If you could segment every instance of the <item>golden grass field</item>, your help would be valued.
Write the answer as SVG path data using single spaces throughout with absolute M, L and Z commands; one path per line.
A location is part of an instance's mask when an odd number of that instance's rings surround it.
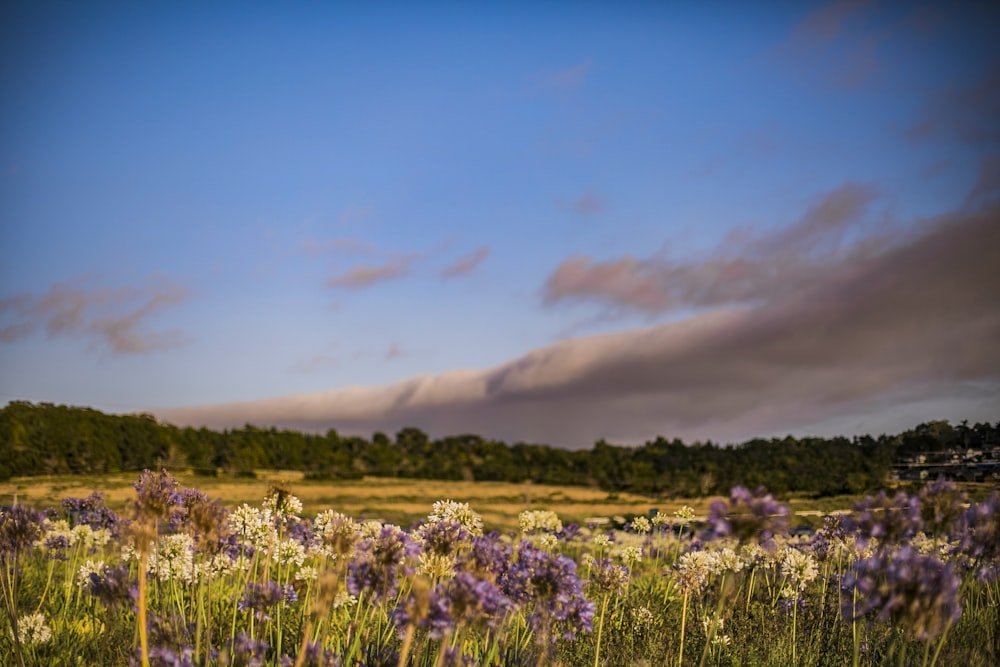
M 482 482 L 373 478 L 327 481 L 305 480 L 302 471 L 258 471 L 256 479 L 199 476 L 186 472 L 173 473 L 183 487 L 197 488 L 231 508 L 244 503 L 259 504 L 273 485 L 281 485 L 302 500 L 305 515 L 312 516 L 324 509 L 333 509 L 355 517 L 392 521 L 404 526 L 427 515 L 436 500 L 449 499 L 468 503 L 483 516 L 487 529 L 506 530 L 517 527 L 517 515 L 525 509 L 547 509 L 555 511 L 565 523 L 583 523 L 587 518 L 646 514 L 652 509 L 671 514 L 685 504 L 693 507 L 697 515 L 704 516 L 715 497 L 688 499 L 664 499 L 626 493 L 609 493 L 596 488 L 545 485 L 528 483 Z M 63 497 L 87 497 L 94 489 L 106 492 L 109 507 L 127 515 L 127 502 L 135 496 L 132 484 L 138 476 L 134 473 L 117 473 L 100 476 L 45 476 L 14 478 L 0 484 L 0 504 L 25 503 L 40 509 L 58 505 Z M 851 507 L 855 498 L 839 497 L 819 500 L 791 499 L 789 506 L 799 515 L 817 515 Z

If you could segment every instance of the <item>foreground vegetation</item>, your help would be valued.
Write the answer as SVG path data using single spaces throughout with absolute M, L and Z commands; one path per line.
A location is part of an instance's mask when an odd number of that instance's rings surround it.
M 727 493 L 730 487 L 766 485 L 773 492 L 807 494 L 815 497 L 866 493 L 886 485 L 894 462 L 920 453 L 1000 443 L 1000 425 L 930 422 L 900 434 L 860 437 L 755 439 L 733 447 L 659 437 L 640 447 L 620 447 L 599 440 L 589 449 L 571 451 L 535 444 L 508 444 L 471 434 L 432 439 L 414 427 L 403 429 L 392 438 L 377 431 L 370 439 L 340 435 L 334 430 L 318 434 L 252 427 L 222 431 L 178 427 L 159 423 L 150 415 L 109 415 L 90 409 L 15 401 L 0 409 L 0 480 L 27 475 L 134 473 L 146 468 L 190 468 L 207 475 L 252 476 L 257 468 L 298 470 L 318 479 L 357 479 L 366 476 L 591 486 L 604 490 L 670 497 L 695 497 Z
M 103 494 L 68 499 L 42 514 L 22 504 L 0 513 L 0 560 L 4 609 L 0 626 L 0 655 L 15 665 L 427 665 L 720 665 L 997 664 L 1000 660 L 1000 520 L 998 495 L 976 503 L 943 480 L 915 492 L 866 497 L 846 516 L 829 517 L 817 535 L 800 541 L 787 536 L 789 508 L 763 492 L 737 488 L 707 509 L 707 518 L 696 527 L 692 508 L 633 518 L 624 532 L 564 523 L 555 512 L 533 508 L 519 513 L 517 526 L 503 533 L 487 533 L 475 506 L 444 499 L 430 505 L 423 520 L 405 529 L 382 521 L 362 522 L 331 509 L 306 518 L 300 500 L 285 488 L 270 488 L 261 505 L 227 508 L 201 491 L 182 487 L 167 472 L 142 474 L 131 491 L 125 519 L 107 507 Z

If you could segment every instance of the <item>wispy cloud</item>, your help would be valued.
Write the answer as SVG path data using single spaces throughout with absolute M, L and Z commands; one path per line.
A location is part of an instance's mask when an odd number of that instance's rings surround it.
M 604 199 L 592 191 L 587 191 L 575 199 L 568 202 L 559 201 L 558 204 L 561 208 L 564 208 L 580 215 L 592 215 L 603 212 L 606 206 Z
M 918 119 L 907 131 L 906 135 L 912 142 L 942 137 L 977 146 L 1000 143 L 1000 60 L 994 62 L 986 74 L 970 85 L 952 87 L 938 91 L 930 96 Z
M 365 288 L 383 282 L 403 277 L 409 274 L 411 267 L 417 256 L 411 254 L 397 256 L 379 265 L 355 267 L 341 274 L 328 278 L 326 285 L 331 288 L 354 289 Z
M 871 3 L 867 0 L 839 0 L 822 5 L 811 12 L 794 27 L 790 40 L 795 44 L 822 45 L 828 45 L 844 34 L 847 25 L 862 15 Z
M 325 241 L 310 237 L 305 240 L 301 246 L 302 252 L 311 256 L 335 253 L 352 255 L 371 254 L 376 251 L 372 244 L 358 239 L 346 237 L 340 237 Z
M 22 293 L 0 300 L 0 317 L 10 323 L 0 328 L 0 341 L 10 344 L 43 328 L 50 337 L 65 336 L 83 337 L 100 344 L 116 354 L 132 354 L 176 347 L 185 342 L 181 329 L 150 331 L 145 328 L 147 321 L 162 311 L 181 302 L 190 295 L 189 290 L 175 285 L 157 283 L 139 287 L 107 288 L 86 288 L 86 281 L 55 283 L 43 294 Z
M 289 371 L 296 373 L 307 373 L 331 367 L 336 366 L 338 362 L 337 358 L 331 355 L 323 353 L 314 356 L 308 359 L 304 359 L 296 362 L 289 367 Z
M 472 271 L 488 258 L 491 249 L 487 246 L 482 246 L 469 254 L 461 258 L 453 264 L 446 268 L 440 273 L 441 277 L 446 279 L 461 276 L 467 274 Z
M 870 9 L 872 3 L 867 0 L 836 0 L 819 7 L 807 14 L 792 30 L 787 40 L 776 49 L 775 55 L 783 65 L 788 62 L 803 75 L 835 88 L 854 89 L 872 78 L 879 68 L 878 50 L 897 27 L 884 24 L 874 28 L 868 24 L 872 19 Z
M 543 72 L 532 77 L 540 88 L 551 91 L 566 92 L 578 89 L 584 84 L 593 64 L 588 59 L 576 65 L 559 70 Z
M 849 182 L 826 195 L 793 225 L 759 237 L 737 230 L 707 258 L 674 260 L 657 256 L 641 259 L 629 256 L 602 262 L 581 255 L 563 261 L 546 282 L 544 293 L 545 301 L 551 305 L 565 300 L 590 301 L 617 309 L 659 313 L 680 309 L 754 304 L 780 297 L 858 268 L 885 250 L 890 240 L 885 234 L 856 235 L 866 210 L 878 195 L 874 188 Z
M 221 426 L 251 422 L 317 430 L 330 428 L 363 434 L 413 425 L 435 434 L 475 432 L 511 440 L 547 442 L 570 447 L 588 447 L 599 437 L 631 443 L 656 435 L 724 440 L 792 430 L 869 410 L 872 404 L 887 406 L 971 393 L 995 409 L 1000 396 L 1000 321 L 995 285 L 1000 284 L 1000 265 L 993 256 L 1000 245 L 1000 204 L 952 213 L 927 222 L 916 232 L 858 262 L 854 246 L 798 289 L 757 288 L 762 297 L 739 309 L 719 309 L 677 322 L 614 334 L 574 339 L 536 350 L 490 370 L 467 370 L 420 377 L 383 387 L 355 387 L 253 402 L 157 412 L 172 422 Z M 826 248 L 806 240 L 818 233 L 836 235 L 871 196 L 862 189 L 838 204 L 824 201 L 794 229 L 776 235 L 775 247 Z M 815 222 L 826 215 L 827 226 Z

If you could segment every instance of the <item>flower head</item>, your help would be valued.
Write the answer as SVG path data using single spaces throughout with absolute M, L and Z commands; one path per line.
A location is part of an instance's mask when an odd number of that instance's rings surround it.
M 843 613 L 846 618 L 856 618 L 872 614 L 882 621 L 890 621 L 905 628 L 918 640 L 937 637 L 960 618 L 962 609 L 959 598 L 960 579 L 955 572 L 953 563 L 945 563 L 935 557 L 921 554 L 913 547 L 905 546 L 892 553 L 881 552 L 857 563 L 844 579 L 844 587 L 850 594 L 844 596 Z M 855 607 L 853 593 L 857 594 L 859 605 Z
M 45 616 L 39 612 L 31 615 L 24 616 L 18 619 L 17 633 L 20 645 L 29 646 L 46 643 L 52 636 L 51 630 L 48 625 Z
M 761 487 L 753 493 L 740 485 L 732 489 L 728 502 L 716 501 L 712 503 L 708 519 L 709 527 L 703 538 L 708 540 L 732 535 L 743 541 L 754 540 L 765 546 L 772 546 L 774 535 L 787 531 L 789 512 L 788 507 L 778 502 Z

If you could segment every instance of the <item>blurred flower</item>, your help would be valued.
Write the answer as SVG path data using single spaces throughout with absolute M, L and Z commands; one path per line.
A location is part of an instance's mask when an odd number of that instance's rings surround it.
M 532 533 L 540 531 L 552 532 L 554 533 L 562 530 L 562 524 L 558 516 L 555 512 L 548 510 L 525 510 L 520 513 L 518 519 L 521 530 L 525 533 Z
M 18 505 L 8 509 L 0 510 L 0 562 L 14 562 L 22 552 L 30 550 L 42 534 L 43 515 L 24 505 Z
M 890 553 L 881 552 L 857 563 L 844 579 L 843 615 L 849 619 L 875 614 L 879 621 L 888 621 L 906 628 L 917 640 L 937 637 L 960 618 L 962 609 L 959 598 L 960 578 L 955 574 L 953 563 L 945 563 L 934 557 L 920 554 L 911 546 L 905 546 L 897 551 Z M 860 605 L 854 609 L 853 595 L 856 591 Z
M 420 545 L 397 526 L 387 525 L 382 527 L 377 536 L 363 540 L 359 545 L 349 566 L 347 579 L 348 589 L 351 594 L 358 595 L 363 591 L 369 591 L 375 601 L 395 595 L 398 589 L 398 578 L 400 574 L 409 574 L 411 570 L 407 564 L 407 560 L 415 557 L 420 551 Z
M 494 581 L 509 569 L 513 551 L 511 546 L 500 541 L 499 534 L 495 532 L 485 536 L 474 538 L 469 551 L 461 556 L 458 561 L 458 565 L 462 570 L 471 572 L 479 578 Z
M 905 544 L 921 530 L 921 516 L 920 501 L 916 496 L 912 497 L 901 491 L 890 499 L 884 490 L 873 496 L 869 496 L 854 505 L 856 516 L 847 521 L 858 534 L 858 538 L 863 547 L 871 540 L 876 540 L 882 544 L 894 545 Z
M 229 667 L 261 667 L 265 665 L 266 656 L 269 646 L 267 642 L 262 640 L 255 640 L 246 633 L 239 633 L 220 657 L 220 664 Z
M 293 587 L 289 583 L 283 586 L 273 581 L 269 581 L 261 584 L 253 582 L 248 583 L 245 591 L 237 605 L 238 610 L 242 612 L 252 611 L 257 620 L 264 621 L 271 619 L 270 611 L 280 605 L 292 604 L 298 600 Z
M 961 492 L 955 484 L 941 476 L 934 483 L 926 485 L 919 493 L 919 500 L 922 530 L 933 535 L 945 535 L 953 532 L 960 521 L 968 501 L 967 493 Z
M 989 498 L 981 503 L 972 504 L 963 514 L 959 536 L 958 552 L 968 559 L 980 580 L 994 580 L 1000 572 L 1000 497 L 995 491 Z
M 589 585 L 595 593 L 600 595 L 611 594 L 618 595 L 624 593 L 629 583 L 629 567 L 616 565 L 609 559 L 605 558 L 593 563 Z
M 708 518 L 709 529 L 703 534 L 703 539 L 710 540 L 733 535 L 743 542 L 754 540 L 766 547 L 773 545 L 773 536 L 787 531 L 789 512 L 788 508 L 776 500 L 761 487 L 752 493 L 744 487 L 739 486 L 732 488 L 728 503 L 721 501 L 712 502 Z
M 642 548 L 633 545 L 622 547 L 617 554 L 621 559 L 625 566 L 632 568 L 642 560 Z
M 122 519 L 106 505 L 106 493 L 99 491 L 95 491 L 85 498 L 64 498 L 61 502 L 63 513 L 72 525 L 86 525 L 95 530 L 104 529 L 109 531 L 115 536 L 119 536 L 119 529 L 122 523 Z
M 460 545 L 466 544 L 469 540 L 471 535 L 458 520 L 451 519 L 443 519 L 425 524 L 417 528 L 416 535 L 421 542 L 425 552 L 441 556 L 450 556 L 456 553 Z
M 153 473 L 148 470 L 143 471 L 139 478 L 133 485 L 137 493 L 134 503 L 136 517 L 152 521 L 169 521 L 172 515 L 181 509 L 183 499 L 177 490 L 178 482 L 164 469 L 157 473 Z
M 631 529 L 638 534 L 645 534 L 651 531 L 651 524 L 649 518 L 642 516 L 636 516 L 631 523 Z
M 112 567 L 103 564 L 91 568 L 87 575 L 86 584 L 90 593 L 105 607 L 114 608 L 126 603 L 131 607 L 137 596 L 137 585 L 130 580 L 128 567 L 125 563 Z M 80 572 L 83 574 L 83 567 Z
M 262 503 L 262 507 L 278 520 L 287 517 L 294 517 L 300 514 L 303 508 L 301 501 L 286 489 L 279 486 L 273 486 L 268 495 Z
M 328 649 L 324 649 L 321 643 L 317 642 L 307 642 L 304 647 L 301 665 L 303 667 L 340 667 L 340 661 L 333 651 Z
M 426 519 L 429 524 L 452 521 L 458 522 L 469 535 L 475 537 L 483 535 L 482 526 L 483 522 L 481 516 L 470 508 L 469 503 L 462 503 L 451 500 L 441 500 L 435 502 L 432 507 L 432 511 Z
M 359 531 L 359 524 L 352 518 L 331 510 L 326 510 L 318 514 L 313 524 L 315 533 L 322 542 L 322 551 L 333 557 L 350 555 L 361 538 Z

